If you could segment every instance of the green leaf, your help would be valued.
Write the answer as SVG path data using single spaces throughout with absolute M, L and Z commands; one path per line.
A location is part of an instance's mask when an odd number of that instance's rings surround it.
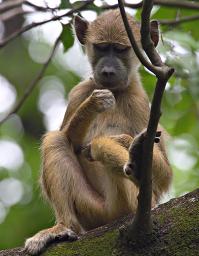
M 85 1 L 80 1 L 82 0 L 78 1 L 77 1 L 72 4 L 72 7 L 76 9 L 77 8 L 81 7 L 82 5 L 82 3 L 83 5 Z
M 61 1 L 59 8 L 61 9 L 65 9 L 73 7 L 72 6 L 70 2 L 68 1 L 70 0 L 61 0 Z
M 62 28 L 63 28 L 60 38 L 62 43 L 63 43 L 64 48 L 64 52 L 65 52 L 73 45 L 74 41 L 74 36 L 73 36 L 71 28 L 69 24 L 65 25 L 62 24 Z
M 88 4 L 86 10 L 84 7 L 85 12 L 87 10 L 91 10 L 97 12 L 99 14 L 101 10 L 101 8 L 97 6 L 93 3 L 89 3 L 89 6 Z M 85 0 L 80 0 L 76 1 L 72 4 L 71 5 L 73 9 L 77 9 L 80 8 L 84 3 L 85 5 Z

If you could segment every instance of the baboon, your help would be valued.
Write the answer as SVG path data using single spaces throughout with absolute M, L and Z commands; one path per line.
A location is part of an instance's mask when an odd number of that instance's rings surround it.
M 41 177 L 42 188 L 55 212 L 56 218 L 56 225 L 51 228 L 41 231 L 34 236 L 26 240 L 25 247 L 28 252 L 34 255 L 40 252 L 48 243 L 58 239 L 75 240 L 78 235 L 112 221 L 123 215 L 135 212 L 137 205 L 137 197 L 140 187 L 126 176 L 125 170 L 128 170 L 129 150 L 135 144 L 135 137 L 138 142 L 147 125 L 149 117 L 150 107 L 148 98 L 142 86 L 138 69 L 140 64 L 131 46 L 121 18 L 119 10 L 111 10 L 103 13 L 91 23 L 76 15 L 74 19 L 74 27 L 78 40 L 84 47 L 92 68 L 92 77 L 82 82 L 73 88 L 69 95 L 69 102 L 62 125 L 59 131 L 48 132 L 43 138 L 42 149 L 43 165 Z M 162 194 L 168 190 L 171 181 L 172 173 L 165 151 L 164 142 L 164 131 L 160 126 L 159 129 L 163 131 L 159 143 L 154 146 L 152 170 L 153 176 L 153 184 L 152 207 L 157 204 Z M 139 24 L 128 14 L 129 23 L 140 47 L 141 48 Z M 158 26 L 151 26 L 151 38 L 156 46 L 158 42 Z

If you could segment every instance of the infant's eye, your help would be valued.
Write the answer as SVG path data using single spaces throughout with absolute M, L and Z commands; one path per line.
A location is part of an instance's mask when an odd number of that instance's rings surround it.
M 94 48 L 99 51 L 105 51 L 109 50 L 110 45 L 105 43 L 101 43 L 97 44 L 94 44 Z

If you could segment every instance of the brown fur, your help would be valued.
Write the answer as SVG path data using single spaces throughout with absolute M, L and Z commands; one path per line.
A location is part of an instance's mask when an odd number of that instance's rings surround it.
M 88 29 L 88 32 L 86 37 L 86 41 L 92 43 L 98 43 L 107 42 L 116 43 L 120 43 L 124 45 L 131 46 L 130 42 L 127 36 L 126 32 L 119 10 L 111 11 L 113 10 L 105 12 L 103 14 L 99 16 L 97 20 L 93 21 L 90 25 Z M 136 24 L 136 21 L 134 20 L 132 16 L 128 15 L 128 20 L 131 27 L 138 42 L 140 39 L 140 33 L 139 28 Z M 113 29 L 114 26 L 114 31 Z
M 50 132 L 45 135 L 42 145 L 43 167 L 41 180 L 43 189 L 48 199 L 54 208 L 58 225 L 61 229 L 56 226 L 48 230 L 42 231 L 26 241 L 26 249 L 33 254 L 39 252 L 45 245 L 45 241 L 53 240 L 55 235 L 61 235 L 64 231 L 70 238 L 72 230 L 78 234 L 112 221 L 117 218 L 126 214 L 135 212 L 137 204 L 138 187 L 131 181 L 122 174 L 123 165 L 128 161 L 128 148 L 136 135 L 146 128 L 149 116 L 149 102 L 145 92 L 142 87 L 138 72 L 135 72 L 127 89 L 115 91 L 113 96 L 107 89 L 105 95 L 106 99 L 100 98 L 99 94 L 105 90 L 95 90 L 97 87 L 93 79 L 83 81 L 70 92 L 68 107 L 60 131 Z M 89 25 L 86 42 L 105 41 L 118 42 L 129 45 L 128 39 L 126 34 L 118 11 L 112 11 L 104 13 L 95 21 Z M 157 203 L 163 193 L 167 191 L 171 180 L 172 173 L 166 157 L 164 147 L 164 134 L 161 138 L 160 146 L 155 144 L 153 160 L 153 206 Z M 89 161 L 84 154 L 75 154 L 79 146 L 90 144 L 91 155 L 94 161 Z M 134 30 L 139 31 L 132 19 L 130 19 Z M 106 105 L 112 103 L 112 107 Z

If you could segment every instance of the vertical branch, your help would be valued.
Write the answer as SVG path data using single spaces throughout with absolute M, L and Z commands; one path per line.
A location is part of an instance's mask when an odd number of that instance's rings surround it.
M 154 73 L 159 73 L 159 68 L 153 65 L 147 60 L 142 52 L 139 47 L 136 41 L 129 24 L 128 21 L 122 0 L 118 0 L 118 4 L 122 18 L 126 31 L 133 49 L 134 50 L 136 55 L 142 64 L 150 71 Z
M 143 1 L 143 5 L 141 15 L 141 27 L 140 31 L 141 35 L 141 40 L 142 46 L 147 55 L 154 66 L 160 66 L 160 67 L 164 65 L 158 53 L 157 52 L 153 42 L 152 43 L 150 32 L 150 14 L 153 7 L 153 1 L 151 0 L 147 1 Z
M 151 108 L 146 137 L 143 146 L 142 159 L 145 159 L 141 162 L 140 169 L 141 175 L 139 192 L 138 199 L 138 205 L 136 213 L 133 222 L 129 227 L 127 231 L 124 235 L 124 238 L 128 240 L 137 240 L 144 235 L 151 234 L 152 230 L 151 212 L 152 190 L 152 169 L 153 149 L 156 132 L 161 113 L 161 103 L 165 87 L 168 80 L 173 73 L 174 69 L 168 67 L 163 63 L 152 42 L 150 32 L 150 15 L 153 5 L 153 0 L 144 0 L 141 18 L 141 40 L 143 48 L 149 58 L 150 62 L 146 59 L 141 50 L 138 46 L 135 40 L 132 40 L 133 34 L 129 25 L 122 0 L 118 0 L 118 3 L 122 17 L 131 45 L 142 64 L 156 75 L 157 81 L 153 98 Z

